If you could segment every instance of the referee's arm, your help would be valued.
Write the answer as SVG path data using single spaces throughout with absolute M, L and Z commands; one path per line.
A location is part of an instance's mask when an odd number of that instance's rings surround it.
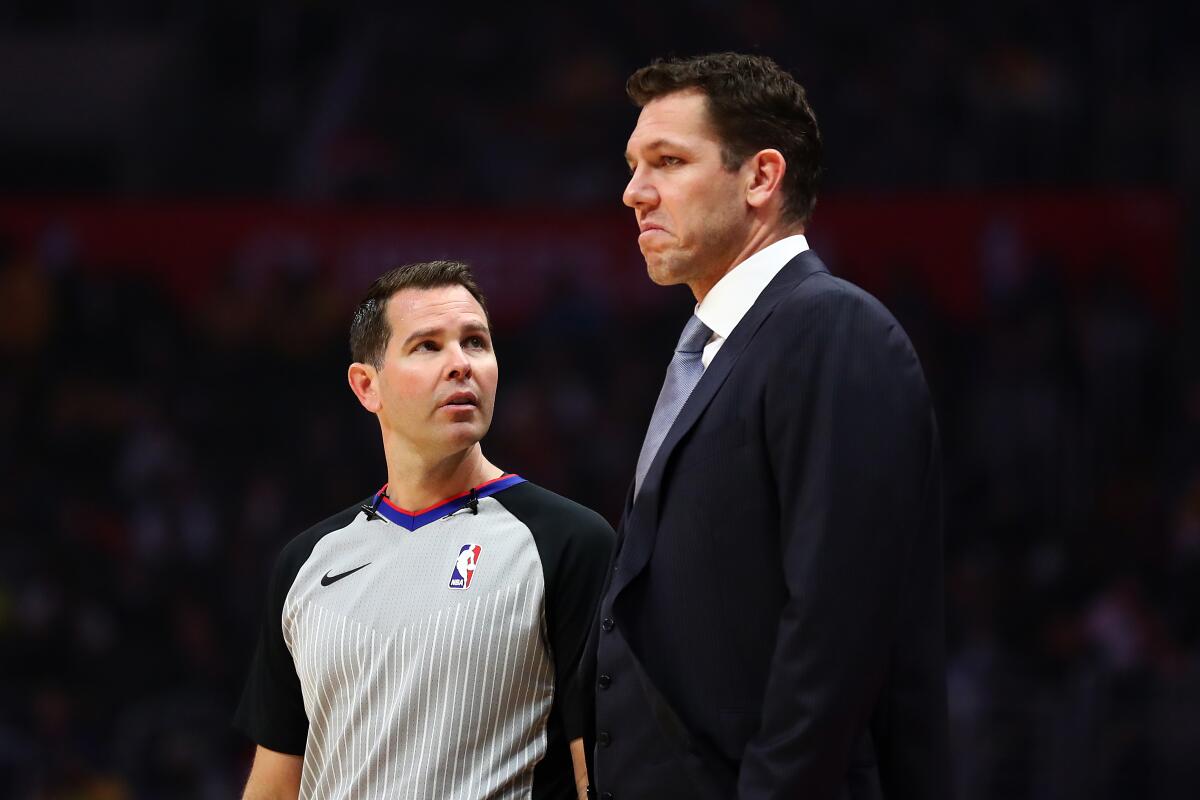
M 585 749 L 583 737 L 572 739 L 569 744 L 574 774 L 575 784 L 578 800 L 587 800 L 589 781 L 587 771 Z
M 243 800 L 295 800 L 299 796 L 303 756 L 281 753 L 265 748 L 260 745 L 257 749 L 252 768 L 245 789 Z
M 580 668 L 591 620 L 595 615 L 611 555 L 615 536 L 610 526 L 594 512 L 587 511 L 586 516 L 573 519 L 572 532 L 558 562 L 551 588 L 549 619 L 555 657 L 556 682 L 559 692 L 557 700 L 564 733 L 568 741 L 577 798 L 586 800 L 589 783 L 584 735 L 593 716 L 592 686 L 583 683 Z

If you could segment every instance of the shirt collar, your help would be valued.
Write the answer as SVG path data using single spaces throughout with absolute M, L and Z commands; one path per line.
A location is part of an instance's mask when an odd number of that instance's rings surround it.
M 764 289 L 783 267 L 796 256 L 809 249 L 806 237 L 800 233 L 782 239 L 756 252 L 735 266 L 715 284 L 695 310 L 695 315 L 719 337 L 727 338 Z
M 477 506 L 478 500 L 495 494 L 517 484 L 525 482 L 524 478 L 514 474 L 505 473 L 501 476 L 421 510 L 411 511 L 393 504 L 386 494 L 387 484 L 377 492 L 372 503 L 362 509 L 367 515 L 368 522 L 381 517 L 392 523 L 411 531 L 450 515 L 469 506 Z

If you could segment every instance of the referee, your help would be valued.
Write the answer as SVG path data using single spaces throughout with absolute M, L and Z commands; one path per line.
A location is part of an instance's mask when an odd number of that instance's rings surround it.
M 380 276 L 356 311 L 351 328 L 350 386 L 360 403 L 380 421 L 389 482 L 373 496 L 296 536 L 279 555 L 268 590 L 267 610 L 235 723 L 258 745 L 244 798 L 577 798 L 587 792 L 582 740 L 590 688 L 577 685 L 574 675 L 613 545 L 613 531 L 598 514 L 492 465 L 479 446 L 491 423 L 499 371 L 482 296 L 466 264 L 439 261 L 403 266 Z

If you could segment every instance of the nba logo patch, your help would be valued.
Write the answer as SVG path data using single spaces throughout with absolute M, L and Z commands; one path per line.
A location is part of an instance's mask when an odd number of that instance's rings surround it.
M 460 550 L 448 586 L 453 589 L 467 589 L 471 582 L 481 551 L 481 546 L 472 544 L 464 544 Z

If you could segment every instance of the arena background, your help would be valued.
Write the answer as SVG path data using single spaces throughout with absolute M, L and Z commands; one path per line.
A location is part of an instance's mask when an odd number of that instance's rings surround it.
M 624 76 L 654 56 L 734 49 L 771 54 L 807 85 L 827 142 L 827 173 L 810 238 L 834 270 L 880 295 L 913 336 L 935 394 L 946 454 L 949 687 L 955 785 L 960 799 L 1200 797 L 1200 282 L 1197 276 L 1200 169 L 1200 76 L 1195 5 L 1122 2 L 968 3 L 951 12 L 850 0 L 809 8 L 785 2 L 612 3 L 500 9 L 482 18 L 452 3 L 408 9 L 389 3 L 16 0 L 0 7 L 0 797 L 13 798 L 227 798 L 239 792 L 251 747 L 229 728 L 274 553 L 294 533 L 376 489 L 385 478 L 376 425 L 344 387 L 348 311 L 375 274 L 402 261 L 454 256 L 474 263 L 494 306 L 502 380 L 489 457 L 616 520 L 674 335 L 689 311 L 689 293 L 650 285 L 620 195 L 627 175 L 621 152 L 637 113 L 623 98 Z

